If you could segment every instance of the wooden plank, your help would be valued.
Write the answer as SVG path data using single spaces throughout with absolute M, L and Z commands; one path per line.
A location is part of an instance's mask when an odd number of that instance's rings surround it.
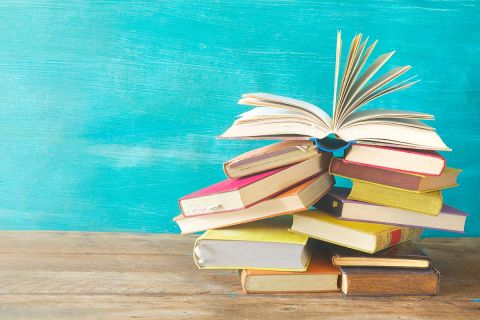
M 480 256 L 476 254 L 480 243 L 480 239 L 471 238 L 451 239 L 423 239 L 418 242 L 425 247 L 442 275 L 440 296 L 434 297 L 367 298 L 343 298 L 339 293 L 280 295 L 246 295 L 241 292 L 237 273 L 233 271 L 219 271 L 199 270 L 194 266 L 191 255 L 194 236 L 151 234 L 52 232 L 0 232 L 0 319 L 134 319 L 213 319 L 236 318 L 261 319 L 290 319 L 294 317 L 301 319 L 336 319 L 340 318 L 361 319 L 405 318 L 412 319 L 437 319 L 441 314 L 442 319 L 477 319 L 480 315 L 480 304 L 470 301 L 480 297 Z
M 435 299 L 416 300 L 348 299 L 322 299 L 319 295 L 313 296 L 302 295 L 288 296 L 249 296 L 245 295 L 217 296 L 206 295 L 196 296 L 185 295 L 181 296 L 160 295 L 156 296 L 117 296 L 101 295 L 97 296 L 59 295 L 15 295 L 11 296 L 0 296 L 0 309 L 2 313 L 2 320 L 19 319 L 80 319 L 84 320 L 91 319 L 262 319 L 371 319 L 478 319 L 479 314 L 478 307 L 475 303 L 452 301 L 435 301 Z

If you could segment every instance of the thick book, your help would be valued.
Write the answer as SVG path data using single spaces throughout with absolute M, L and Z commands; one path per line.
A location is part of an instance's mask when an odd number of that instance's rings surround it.
M 340 267 L 342 274 L 341 288 L 342 292 L 345 296 L 412 296 L 421 295 L 430 296 L 437 295 L 439 291 L 440 274 L 435 268 L 423 269 L 401 268 L 383 268 L 361 267 Z
M 398 208 L 382 206 L 364 202 L 347 199 L 347 195 L 350 193 L 350 189 L 337 187 L 334 187 L 314 205 L 316 207 L 335 216 L 340 219 L 404 226 L 411 226 L 423 228 L 434 229 L 463 233 L 468 214 L 447 205 L 443 205 L 440 213 L 436 216 Z
M 182 213 L 185 217 L 240 210 L 245 209 L 266 199 L 271 198 L 285 191 L 290 188 L 299 184 L 328 169 L 330 158 L 330 154 L 322 153 L 308 159 L 299 163 L 275 169 L 247 177 L 235 179 L 228 179 L 203 189 L 182 197 L 179 202 Z
M 354 163 L 377 168 L 381 168 L 389 170 L 396 170 L 404 172 L 428 175 L 440 175 L 445 167 L 447 161 L 443 157 L 436 152 L 432 151 L 418 151 L 407 149 L 391 148 L 387 147 L 358 144 L 353 144 L 346 153 L 344 161 L 348 163 Z
M 334 179 L 328 172 L 324 172 L 319 175 L 273 198 L 265 200 L 246 209 L 230 212 L 220 213 L 190 217 L 186 217 L 181 214 L 173 219 L 178 225 L 181 230 L 182 234 L 197 232 L 211 229 L 215 229 L 233 225 L 241 224 L 304 210 L 316 203 L 334 184 Z
M 394 51 L 381 55 L 367 68 L 363 69 L 377 42 L 367 46 L 367 40 L 362 41 L 362 34 L 357 34 L 352 40 L 345 64 L 341 69 L 340 65 L 342 46 L 341 34 L 337 33 L 337 41 L 332 116 L 319 107 L 304 101 L 282 96 L 265 93 L 248 93 L 243 95 L 238 103 L 255 107 L 239 116 L 228 130 L 223 133 L 219 138 L 230 139 L 278 139 L 282 140 L 315 138 L 319 140 L 317 145 L 322 146 L 329 136 L 335 135 L 346 146 L 353 142 L 414 149 L 437 150 L 450 150 L 433 128 L 422 122 L 422 120 L 433 120 L 433 115 L 410 111 L 375 109 L 357 111 L 364 105 L 383 95 L 407 88 L 416 83 L 409 78 L 394 84 L 391 82 L 409 70 L 411 66 L 396 67 L 381 76 L 375 76 L 380 69 L 393 55 Z M 343 75 L 338 74 L 343 69 Z
M 429 268 L 431 264 L 430 258 L 419 248 L 412 241 L 408 241 L 378 252 L 374 254 L 368 254 L 340 246 L 329 244 L 327 246 L 331 253 L 332 257 L 332 261 L 336 266 L 345 267 L 384 267 L 407 268 Z
M 224 163 L 224 172 L 230 179 L 239 178 L 266 171 L 303 161 L 319 153 L 318 149 L 312 141 L 304 140 L 294 140 L 292 141 L 284 141 L 258 148 L 240 155 Z
M 258 221 L 246 224 L 208 231 L 197 239 L 194 246 L 194 260 L 198 268 L 203 269 L 253 269 L 283 271 L 305 271 L 311 258 L 315 244 L 315 240 L 309 240 L 308 236 L 296 234 L 288 231 L 293 218 L 289 215 Z
M 392 187 L 402 189 L 421 192 L 425 192 L 454 187 L 458 186 L 457 179 L 461 170 L 453 168 L 445 168 L 440 175 L 436 176 L 410 173 L 369 166 L 362 165 L 350 162 L 346 162 L 339 158 L 334 158 L 331 162 L 329 172 L 334 175 L 346 178 L 355 179 Z
M 350 194 L 348 195 L 348 199 L 355 200 L 386 206 L 394 207 L 426 214 L 434 215 L 438 215 L 441 211 L 443 204 L 443 200 L 441 192 L 439 190 L 421 193 L 413 191 L 400 189 L 371 183 L 364 181 L 352 179 L 352 188 Z
M 248 269 L 241 271 L 241 284 L 245 293 L 276 293 L 309 292 L 324 292 L 339 291 L 340 289 L 338 285 L 340 272 L 338 268 L 333 265 L 329 254 L 321 247 L 317 245 L 310 262 L 305 272 L 272 271 Z
M 293 214 L 293 223 L 290 231 L 330 243 L 369 253 L 374 253 L 395 245 L 418 237 L 421 233 L 422 229 L 418 228 L 402 227 L 382 224 L 348 221 L 338 219 L 320 210 L 308 210 Z

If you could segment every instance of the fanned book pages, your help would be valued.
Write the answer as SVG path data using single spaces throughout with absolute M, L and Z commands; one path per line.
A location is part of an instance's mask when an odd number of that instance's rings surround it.
M 227 139 L 315 139 L 319 147 L 328 151 L 348 146 L 353 142 L 404 148 L 449 151 L 449 147 L 445 144 L 433 128 L 425 124 L 420 120 L 433 120 L 433 115 L 410 111 L 376 109 L 357 111 L 361 107 L 383 95 L 407 88 L 417 82 L 413 77 L 392 83 L 409 70 L 411 66 L 396 67 L 381 76 L 374 77 L 380 69 L 393 55 L 394 51 L 381 55 L 366 68 L 366 63 L 372 53 L 377 41 L 367 47 L 368 39 L 362 40 L 362 34 L 356 35 L 352 41 L 343 68 L 343 74 L 340 78 L 340 65 L 342 46 L 341 32 L 337 32 L 337 40 L 333 108 L 332 117 L 317 106 L 304 101 L 266 93 L 247 93 L 239 100 L 239 104 L 253 106 L 254 108 L 240 115 L 230 128 L 219 137 Z M 332 142 L 331 135 L 336 137 Z

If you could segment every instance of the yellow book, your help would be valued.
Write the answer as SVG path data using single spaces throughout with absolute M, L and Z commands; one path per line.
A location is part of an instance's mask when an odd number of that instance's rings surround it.
M 443 201 L 441 191 L 439 190 L 421 193 L 372 183 L 364 181 L 352 179 L 353 183 L 351 193 L 349 194 L 348 199 L 361 201 L 386 206 L 393 207 L 434 215 L 438 215 L 442 209 Z
M 305 210 L 294 215 L 291 231 L 324 241 L 357 250 L 369 253 L 373 253 L 417 237 L 421 234 L 422 228 L 403 227 L 381 224 L 341 220 L 340 220 L 320 210 Z
M 287 215 L 221 229 L 210 230 L 206 232 L 196 240 L 193 254 L 196 265 L 201 269 L 251 269 L 285 271 L 305 271 L 310 260 L 314 246 L 314 242 L 309 240 L 308 236 L 292 233 L 288 231 L 292 224 L 292 219 L 291 215 Z

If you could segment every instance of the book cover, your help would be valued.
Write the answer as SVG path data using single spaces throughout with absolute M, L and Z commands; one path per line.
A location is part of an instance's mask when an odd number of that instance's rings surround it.
M 405 242 L 391 247 L 373 254 L 366 254 L 362 252 L 331 244 L 325 244 L 332 254 L 332 261 L 335 265 L 340 266 L 374 267 L 390 267 L 423 268 L 429 268 L 431 263 L 430 258 L 415 244 L 411 241 L 407 241 Z
M 225 162 L 223 166 L 225 174 L 231 179 L 244 177 L 266 171 L 271 170 L 288 165 L 305 160 L 319 153 L 319 150 L 317 149 L 312 141 L 304 140 L 294 140 L 290 141 L 283 141 L 269 145 L 249 151 Z
M 274 271 L 268 270 L 263 270 L 245 269 L 241 271 L 241 284 L 245 293 L 276 293 L 299 292 L 314 292 L 339 291 L 338 280 L 340 273 L 339 269 L 333 265 L 330 256 L 324 247 L 317 245 L 314 251 L 310 262 L 305 272 Z
M 450 168 L 445 168 L 441 174 L 437 176 L 432 176 L 416 174 L 376 167 L 363 165 L 344 161 L 338 158 L 334 158 L 331 162 L 329 172 L 334 175 L 357 180 L 361 180 L 377 184 L 384 185 L 396 188 L 409 190 L 413 191 L 424 192 L 454 187 L 458 186 L 457 182 L 457 178 L 461 171 L 460 169 Z
M 352 189 L 347 199 L 362 201 L 380 205 L 400 208 L 412 211 L 421 212 L 426 214 L 437 215 L 440 213 L 443 203 L 441 191 L 434 191 L 421 193 L 410 191 L 374 184 L 359 180 L 352 179 Z
M 220 229 L 208 230 L 197 239 L 197 242 L 201 240 L 222 240 L 239 241 L 262 242 L 272 242 L 298 244 L 305 245 L 308 240 L 307 236 L 296 234 L 288 231 L 292 223 L 292 218 L 289 214 L 285 216 L 281 216 L 270 219 L 257 221 L 246 224 L 233 226 Z
M 423 230 L 419 228 L 402 227 L 390 225 L 351 221 L 338 219 L 320 210 L 308 210 L 293 214 L 293 222 L 291 230 L 296 233 L 306 235 L 310 237 L 330 243 L 369 253 L 373 253 L 418 237 Z
M 435 268 L 423 269 L 399 268 L 352 267 L 339 267 L 342 273 L 342 286 L 341 284 L 342 293 L 347 296 L 384 296 L 423 295 L 432 296 L 438 294 L 439 290 L 440 273 Z
M 292 233 L 288 231 L 293 219 L 290 215 L 286 215 L 221 229 L 209 230 L 195 240 L 193 255 L 194 261 L 199 269 L 255 269 L 279 271 L 305 271 L 311 258 L 316 243 L 307 236 Z
M 313 206 L 335 216 L 340 219 L 386 224 L 434 229 L 463 233 L 468 214 L 445 204 L 438 215 L 431 215 L 399 208 L 383 206 L 354 200 L 346 199 L 351 190 L 347 188 L 334 187 Z
M 233 179 L 228 179 L 183 197 L 179 201 L 180 208 L 184 216 L 190 217 L 225 212 L 231 212 L 248 208 L 260 202 L 273 197 L 327 170 L 330 162 L 331 155 L 322 153 L 314 156 L 304 161 L 294 164 L 243 178 Z
M 248 208 L 232 212 L 220 213 L 190 217 L 186 217 L 182 214 L 174 218 L 181 230 L 182 234 L 202 231 L 210 229 L 214 229 L 241 224 L 287 214 L 307 209 L 315 203 L 331 188 L 334 183 L 334 177 L 325 172 L 273 198 L 265 200 Z
M 232 191 L 238 190 L 275 174 L 284 170 L 290 166 L 283 166 L 285 167 L 278 168 L 250 176 L 236 179 L 226 179 L 202 189 L 189 194 L 182 197 L 180 201 L 182 200 L 200 197 L 221 193 L 226 193 Z

